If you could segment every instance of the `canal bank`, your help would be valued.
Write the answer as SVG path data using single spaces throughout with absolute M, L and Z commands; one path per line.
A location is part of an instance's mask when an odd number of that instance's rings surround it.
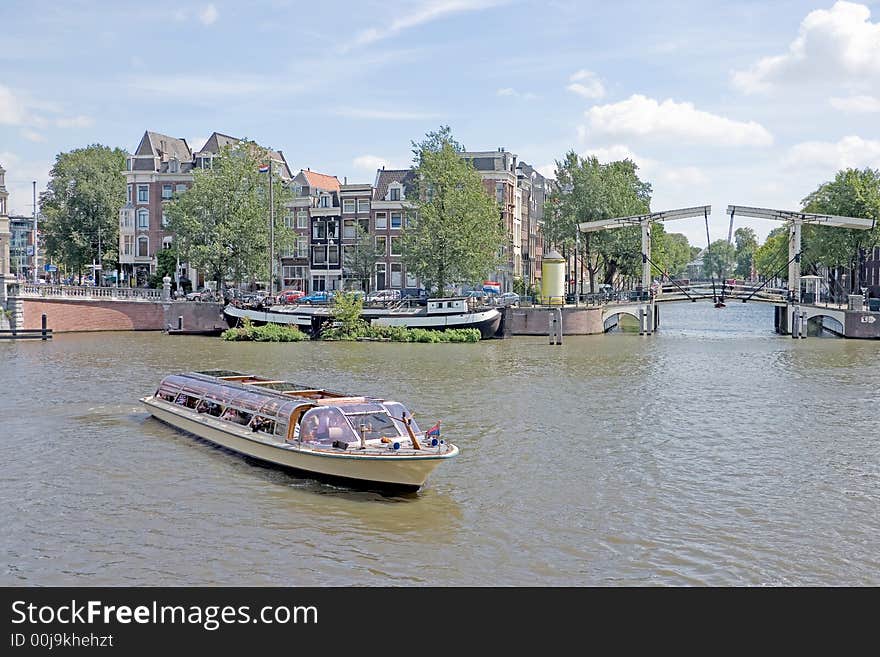
M 665 311 L 663 329 L 649 340 L 635 335 L 573 336 L 552 347 L 542 335 L 457 345 L 354 343 L 253 344 L 144 332 L 59 334 L 53 341 L 0 344 L 0 372 L 16 384 L 6 388 L 1 421 L 7 453 L 0 479 L 0 544 L 6 556 L 0 582 L 6 585 L 556 585 L 819 585 L 878 586 L 879 534 L 875 392 L 880 383 L 877 341 L 795 340 L 774 334 L 772 308 L 741 303 L 718 311 L 709 304 L 683 304 Z M 295 381 L 407 400 L 420 423 L 442 420 L 443 434 L 463 451 L 416 496 L 389 498 L 335 487 L 261 467 L 151 420 L 136 401 L 169 372 L 215 367 L 248 370 Z

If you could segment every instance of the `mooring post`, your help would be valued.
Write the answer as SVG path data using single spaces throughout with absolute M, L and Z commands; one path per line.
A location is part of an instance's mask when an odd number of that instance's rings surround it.
M 183 318 L 183 316 L 178 316 L 178 330 L 182 330 Z
M 549 321 L 549 329 L 548 333 L 549 337 L 549 345 L 562 344 L 562 311 L 561 307 L 556 309 L 551 309 L 548 315 Z
M 41 314 L 41 339 L 45 341 L 47 338 L 47 318 L 46 314 Z

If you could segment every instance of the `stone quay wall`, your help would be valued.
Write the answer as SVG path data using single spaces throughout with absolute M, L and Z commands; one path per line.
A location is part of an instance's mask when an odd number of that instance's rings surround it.
M 513 307 L 506 310 L 505 325 L 505 334 L 512 335 L 548 335 L 550 315 L 553 311 L 542 307 Z M 562 323 L 563 335 L 583 335 L 600 334 L 604 332 L 601 307 L 590 307 L 586 308 L 564 307 L 562 313 Z
M 68 332 L 148 330 L 163 330 L 167 327 L 177 328 L 179 316 L 183 316 L 183 328 L 191 330 L 208 330 L 225 326 L 221 304 L 198 302 L 171 302 L 96 300 L 51 298 L 29 298 L 23 297 L 18 300 L 22 307 L 23 329 L 41 328 L 41 315 L 47 315 L 47 326 L 56 333 Z

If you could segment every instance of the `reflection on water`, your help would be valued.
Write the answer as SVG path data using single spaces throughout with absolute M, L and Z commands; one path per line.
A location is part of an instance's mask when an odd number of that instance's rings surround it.
M 878 585 L 880 452 L 876 439 L 877 342 L 787 338 L 773 334 L 772 307 L 737 303 L 716 311 L 709 303 L 662 307 L 660 332 L 650 338 L 626 333 L 566 338 L 563 346 L 549 346 L 545 338 L 518 338 L 472 345 L 388 344 L 245 344 L 205 338 L 138 333 L 59 335 L 50 343 L 0 344 L 0 372 L 7 382 L 0 420 L 5 455 L 0 482 L 2 584 L 461 585 L 761 585 Z M 239 369 L 406 401 L 424 424 L 441 419 L 448 438 L 462 448 L 461 456 L 438 467 L 423 490 L 412 496 L 389 497 L 337 487 L 266 468 L 151 419 L 137 403 L 167 372 L 215 367 Z

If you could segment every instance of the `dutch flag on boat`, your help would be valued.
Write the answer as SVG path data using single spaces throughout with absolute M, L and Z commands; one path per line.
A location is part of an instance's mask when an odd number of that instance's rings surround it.
M 499 294 L 501 290 L 501 286 L 500 283 L 493 281 L 484 281 L 483 286 L 483 291 L 488 293 L 492 293 Z
M 259 170 L 260 173 L 268 173 L 269 169 L 269 164 L 263 164 L 265 165 L 260 165 Z
M 440 436 L 440 422 L 438 421 L 435 425 L 426 431 L 426 436 Z

